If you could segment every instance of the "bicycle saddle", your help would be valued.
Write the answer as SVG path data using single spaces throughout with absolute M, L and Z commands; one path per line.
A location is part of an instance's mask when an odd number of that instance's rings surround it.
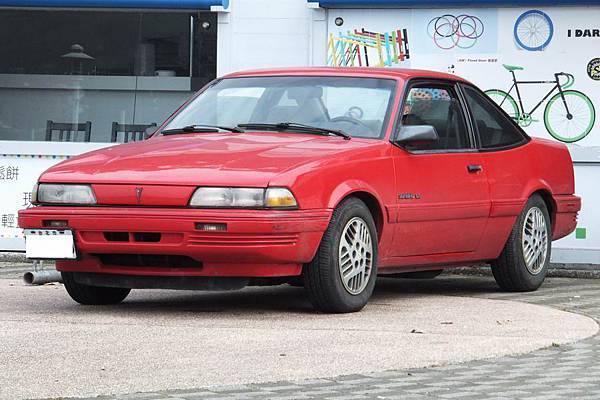
M 508 70 L 508 71 L 523 70 L 524 68 L 519 66 L 515 66 L 511 65 L 503 64 L 504 68 Z

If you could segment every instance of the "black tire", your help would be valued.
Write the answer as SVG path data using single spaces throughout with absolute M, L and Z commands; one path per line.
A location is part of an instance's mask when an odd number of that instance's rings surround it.
M 491 263 L 491 267 L 493 275 L 498 285 L 505 290 L 515 292 L 535 291 L 540 287 L 546 276 L 551 254 L 551 237 L 552 231 L 551 222 L 546 204 L 539 195 L 533 195 L 529 199 L 524 208 L 518 217 L 500 257 Z M 524 254 L 523 233 L 525 221 L 528 214 L 534 207 L 540 210 L 544 218 L 546 234 L 545 238 L 547 251 L 543 263 L 540 263 L 539 269 L 533 273 L 528 269 Z
M 131 290 L 132 289 L 106 287 L 90 286 L 76 282 L 73 273 L 67 272 L 62 272 L 61 274 L 65 288 L 72 299 L 81 304 L 86 305 L 106 305 L 117 304 L 121 302 L 127 297 Z
M 328 227 L 323 237 L 314 259 L 303 267 L 303 274 L 304 286 L 310 300 L 316 310 L 329 313 L 345 313 L 359 311 L 366 305 L 373 292 L 377 275 L 378 240 L 376 227 L 372 216 L 366 205 L 359 199 L 351 197 L 342 201 L 335 209 Z M 348 291 L 343 283 L 339 266 L 339 248 L 343 231 L 348 223 L 355 218 L 362 220 L 366 225 L 370 235 L 372 246 L 371 268 L 366 285 L 360 293 L 353 294 Z

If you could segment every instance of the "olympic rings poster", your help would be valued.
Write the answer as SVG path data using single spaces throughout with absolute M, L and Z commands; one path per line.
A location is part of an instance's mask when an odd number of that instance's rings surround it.
M 418 30 L 422 34 L 414 35 L 414 48 L 423 53 L 437 53 L 441 51 L 448 51 L 464 53 L 492 53 L 497 51 L 497 10 L 485 9 L 471 9 L 469 10 L 448 12 L 447 10 L 413 10 L 413 28 L 416 20 L 420 21 Z M 426 24 L 426 35 L 422 35 L 424 21 Z

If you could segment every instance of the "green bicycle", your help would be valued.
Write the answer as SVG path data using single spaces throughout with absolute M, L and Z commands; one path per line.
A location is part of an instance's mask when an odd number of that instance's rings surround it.
M 504 68 L 512 74 L 513 84 L 507 92 L 497 89 L 491 89 L 484 92 L 522 127 L 528 127 L 533 121 L 532 114 L 551 96 L 545 107 L 544 114 L 544 124 L 551 136 L 560 141 L 568 143 L 576 142 L 587 136 L 593 128 L 595 121 L 595 109 L 593 103 L 584 93 L 574 90 L 564 90 L 571 87 L 575 80 L 573 75 L 562 72 L 554 74 L 555 79 L 550 81 L 517 81 L 514 71 L 525 69 L 522 67 L 503 64 Z M 519 87 L 520 84 L 554 84 L 554 87 L 529 112 L 525 111 Z M 515 89 L 518 101 L 518 105 L 510 93 Z M 561 83 L 562 77 L 566 78 L 566 82 Z M 558 93 L 552 95 L 558 89 Z

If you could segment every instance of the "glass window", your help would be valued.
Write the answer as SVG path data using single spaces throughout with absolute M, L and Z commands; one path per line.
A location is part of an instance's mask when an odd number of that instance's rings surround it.
M 490 100 L 482 95 L 477 91 L 467 86 L 463 86 L 465 90 L 465 94 L 472 114 L 475 120 L 482 148 L 492 148 L 509 146 L 523 141 L 524 137 L 512 123 L 499 111 L 497 106 Z
M 11 57 L 0 57 L 0 74 L 11 74 L 90 75 L 151 76 L 158 74 L 173 76 L 190 76 L 190 43 L 190 15 L 186 13 L 158 13 L 86 11 L 50 11 L 16 10 L 0 12 L 0 48 Z
M 0 58 L 0 140 L 121 142 L 125 140 L 125 129 L 139 129 L 152 124 L 159 124 L 190 96 L 193 90 L 214 79 L 216 72 L 216 14 L 209 13 L 117 11 L 15 10 L 0 10 L 0 46 L 5 56 Z M 128 133 L 131 140 L 137 140 L 144 135 Z M 72 129 L 69 133 L 59 131 L 66 128 Z
M 402 120 L 402 125 L 432 125 L 436 130 L 439 137 L 439 142 L 417 147 L 420 150 L 448 150 L 465 149 L 470 147 L 465 121 L 459 102 L 453 90 L 443 86 L 419 85 L 411 87 L 405 101 Z
M 341 130 L 355 137 L 378 138 L 383 136 L 386 122 L 393 96 L 395 81 L 386 79 L 339 77 L 275 77 L 267 76 L 263 77 L 235 78 L 223 79 L 202 93 L 170 122 L 167 128 L 174 129 L 189 125 L 217 125 L 234 127 L 239 124 L 295 122 L 325 128 Z
M 261 87 L 249 87 L 245 88 L 225 88 L 216 94 L 216 103 L 208 106 L 204 110 L 203 119 L 213 125 L 229 126 L 229 124 L 232 120 L 239 119 L 243 121 L 248 121 L 258 101 L 264 93 L 265 88 Z
M 379 88 L 364 88 L 359 87 L 337 88 L 326 87 L 324 90 L 324 102 L 331 119 L 343 120 L 346 118 L 353 118 L 358 120 L 363 124 L 370 128 L 372 132 L 380 132 L 383 121 L 382 116 L 386 115 L 390 94 L 387 90 L 383 90 Z M 362 99 L 364 100 L 353 105 L 348 104 L 348 99 Z

